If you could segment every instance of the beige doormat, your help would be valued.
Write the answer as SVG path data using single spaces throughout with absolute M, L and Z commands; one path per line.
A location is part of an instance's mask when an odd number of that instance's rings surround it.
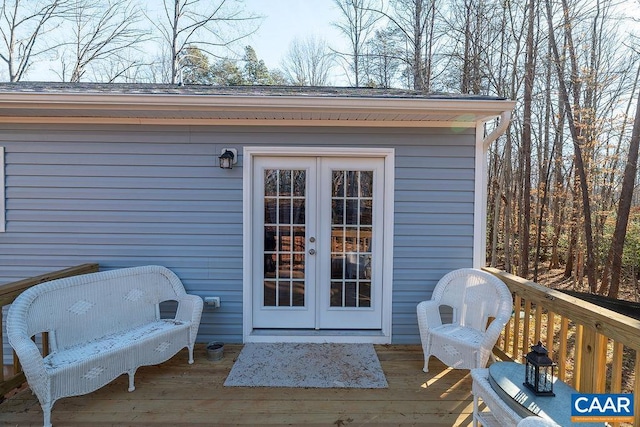
M 323 344 L 301 343 L 248 343 L 243 347 L 223 386 L 259 387 L 343 388 L 387 388 L 388 384 L 373 345 L 369 344 Z

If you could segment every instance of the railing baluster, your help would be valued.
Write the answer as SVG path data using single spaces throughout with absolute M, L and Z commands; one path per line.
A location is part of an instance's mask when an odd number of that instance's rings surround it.
M 577 325 L 575 333 L 575 342 L 573 352 L 574 356 L 573 375 L 573 386 L 576 390 L 583 391 L 581 387 L 581 376 L 583 372 L 581 368 L 582 362 L 582 352 L 579 350 L 583 347 L 582 343 L 583 339 L 583 325 Z
M 506 324 L 502 336 L 502 344 L 501 348 L 503 352 L 507 353 L 508 351 L 508 345 L 510 341 L 511 337 L 511 327 L 513 318 L 513 314 L 512 317 Z
M 624 348 L 623 344 L 618 342 L 614 342 L 613 349 L 612 365 L 611 386 L 611 393 L 620 393 L 622 388 L 623 368 L 623 356 Z
M 42 351 L 43 356 L 44 356 L 48 355 L 50 351 L 49 346 L 49 333 L 47 332 L 43 332 L 42 335 Z
M 536 302 L 535 307 L 535 317 L 534 334 L 533 345 L 542 340 L 541 339 L 542 316 L 542 308 L 540 304 Z
M 516 294 L 514 305 L 515 308 L 514 313 L 513 343 L 512 348 L 512 355 L 515 360 L 518 360 L 519 350 L 520 323 L 521 309 L 522 300 L 520 296 Z
M 554 357 L 554 346 L 553 346 L 555 334 L 555 325 L 554 312 L 547 310 L 547 322 L 546 345 L 549 352 L 549 356 L 553 361 Z
M 530 329 L 531 307 L 531 302 L 528 298 L 525 301 L 524 315 L 523 330 L 522 355 L 526 355 L 529 351 L 529 347 L 533 344 L 530 341 Z
M 611 380 L 610 393 L 616 394 L 621 393 L 622 389 L 623 367 L 623 358 L 624 346 L 620 343 L 614 341 L 613 346 L 613 353 L 611 365 Z M 620 422 L 611 423 L 612 427 L 620 427 Z
M 566 377 L 566 361 L 568 354 L 567 348 L 568 334 L 568 319 L 562 315 L 561 319 L 561 323 L 559 335 L 560 337 L 558 355 L 557 359 L 558 367 L 558 376 L 560 380 L 565 381 Z

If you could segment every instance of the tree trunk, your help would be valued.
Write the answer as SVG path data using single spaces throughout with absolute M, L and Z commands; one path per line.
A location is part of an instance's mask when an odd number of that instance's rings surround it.
M 504 231 L 505 271 L 511 273 L 513 272 L 513 268 L 512 233 L 512 211 L 511 207 L 513 198 L 511 190 L 512 180 L 512 163 L 511 158 L 512 144 L 511 135 L 507 134 L 505 146 L 503 179 L 504 197 Z
M 639 94 L 634 123 L 623 179 L 616 223 L 611 245 L 611 281 L 609 289 L 608 296 L 614 298 L 618 297 L 622 265 L 622 259 L 627 226 L 630 212 L 637 169 L 638 154 L 640 141 L 640 96 Z
M 533 86 L 535 74 L 535 57 L 536 53 L 534 48 L 535 8 L 536 0 L 529 0 L 528 5 L 528 25 L 526 43 L 525 76 L 524 92 L 523 97 L 523 125 L 521 147 L 521 158 L 523 178 L 522 205 L 523 214 L 521 234 L 521 264 L 520 275 L 524 278 L 528 278 L 529 270 L 530 234 L 531 214 L 531 134 L 532 100 Z

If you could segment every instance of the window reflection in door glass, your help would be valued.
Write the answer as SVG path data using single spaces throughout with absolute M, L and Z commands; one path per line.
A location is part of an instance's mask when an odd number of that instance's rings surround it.
M 332 176 L 333 184 L 331 222 L 331 267 L 330 306 L 335 307 L 371 307 L 372 261 L 372 249 L 371 245 L 373 228 L 373 171 L 350 171 L 333 171 Z
M 305 302 L 305 293 L 306 219 L 306 170 L 270 169 L 264 171 L 265 184 L 264 195 L 264 230 L 263 301 L 265 307 L 284 307 L 303 306 Z

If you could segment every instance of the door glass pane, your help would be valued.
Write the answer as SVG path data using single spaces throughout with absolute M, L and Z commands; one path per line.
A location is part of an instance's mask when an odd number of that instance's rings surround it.
M 332 171 L 332 194 L 336 197 L 344 197 L 344 171 Z
M 371 282 L 359 282 L 359 290 L 358 299 L 360 307 L 371 307 Z
M 348 171 L 345 173 L 346 177 L 346 189 L 347 197 L 358 197 L 359 181 L 359 176 L 360 172 L 356 171 Z
M 372 225 L 372 200 L 361 200 L 359 212 L 360 218 L 359 225 Z
M 265 198 L 265 203 L 264 224 L 273 224 L 277 223 L 277 200 L 273 198 Z
M 331 307 L 371 307 L 372 265 L 372 244 L 373 220 L 372 216 L 373 208 L 373 171 L 333 171 L 332 177 L 333 181 L 331 231 L 331 268 L 330 303 Z
M 293 177 L 293 196 L 300 197 L 305 197 L 306 193 L 306 171 L 302 170 L 294 170 L 292 175 Z
M 301 307 L 305 305 L 304 302 L 305 285 L 304 281 L 292 281 L 292 292 L 293 290 L 292 299 L 292 306 Z
M 287 307 L 304 306 L 305 301 L 306 207 L 306 170 L 299 170 L 278 169 L 265 171 L 264 212 L 264 274 L 263 279 L 264 307 Z
M 292 214 L 293 216 L 292 220 L 292 224 L 297 224 L 304 225 L 306 221 L 305 220 L 305 199 L 294 199 L 293 202 Z
M 354 198 L 354 199 L 346 199 L 345 219 L 345 223 L 351 225 L 357 225 L 359 221 L 359 208 L 358 204 L 359 200 Z
M 291 202 L 290 198 L 279 198 L 278 203 L 279 215 L 278 224 L 291 224 Z
M 344 206 L 345 200 L 341 199 L 333 199 L 332 202 L 332 224 L 338 224 L 342 225 L 344 222 Z
M 278 178 L 278 170 L 265 170 L 265 187 L 264 192 L 265 196 L 273 196 L 277 195 L 278 187 L 277 188 Z
M 373 194 L 373 171 L 360 171 L 360 196 L 365 197 L 371 198 Z
M 270 226 L 265 226 L 264 249 L 264 275 L 265 279 L 271 279 L 276 277 L 277 270 L 276 233 L 276 227 Z
M 291 196 L 291 176 L 292 170 L 279 170 L 279 174 L 278 193 L 279 196 Z

